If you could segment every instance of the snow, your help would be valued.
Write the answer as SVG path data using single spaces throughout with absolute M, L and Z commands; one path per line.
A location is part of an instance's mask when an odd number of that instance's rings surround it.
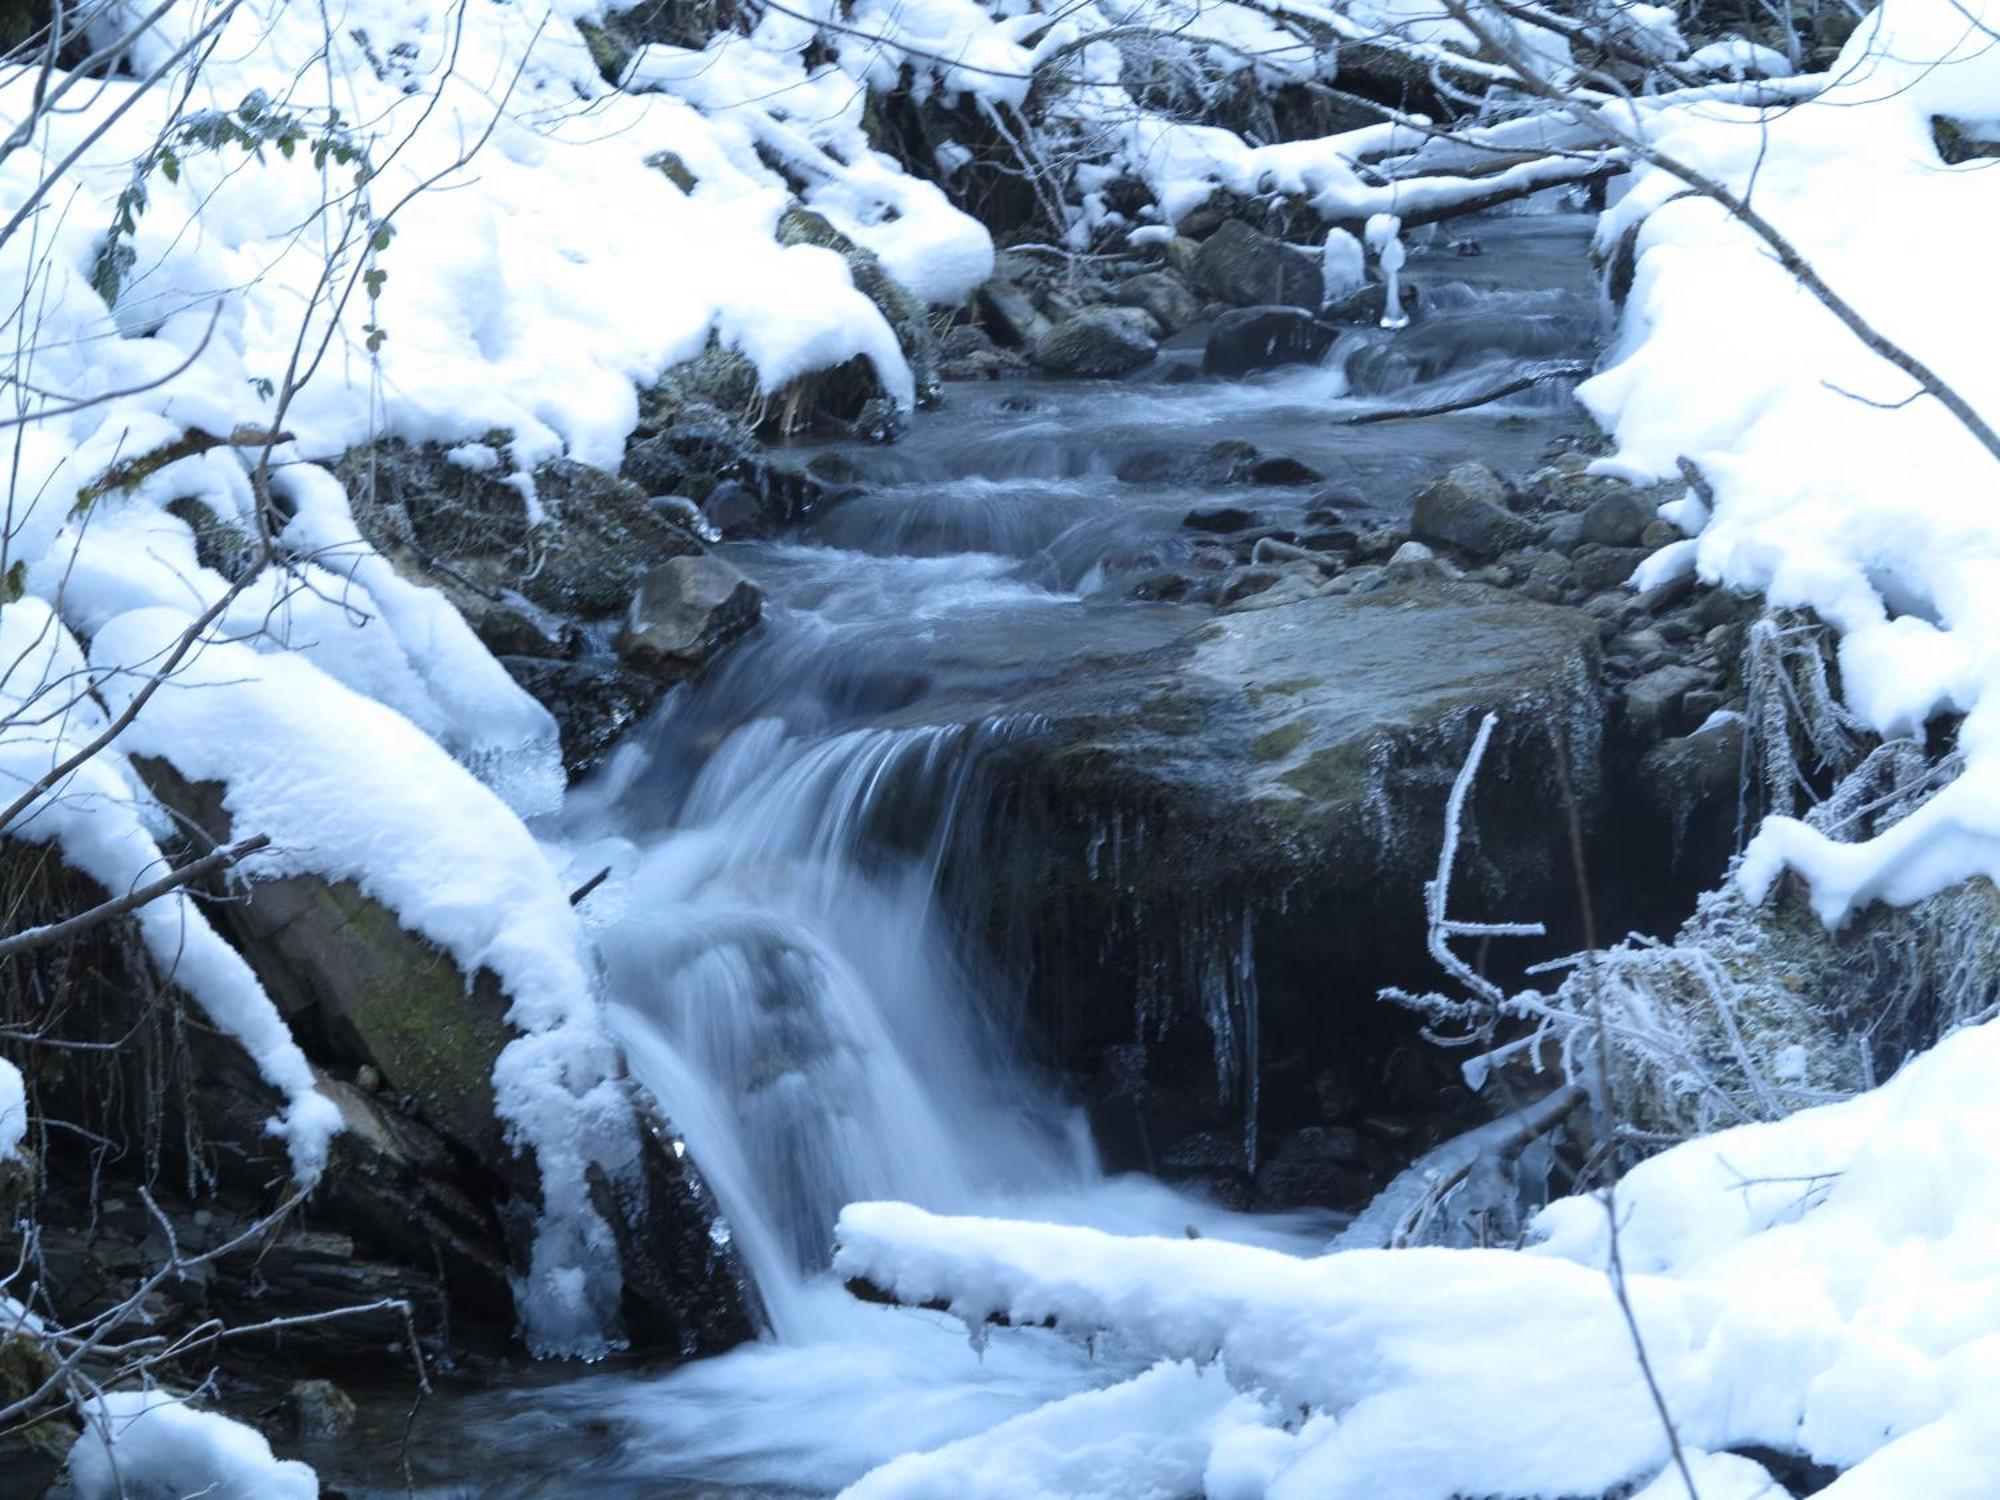
M 1193 1412 L 1194 1393 L 1174 1363 L 1096 1396 L 1104 1417 L 1084 1427 L 1108 1445 L 1152 1416 L 1176 1441 L 1261 1460 L 1235 1493 L 1284 1500 L 1447 1500 L 1467 1494 L 1567 1497 L 1636 1482 L 1651 1500 L 1685 1495 L 1606 1273 L 1610 1224 L 1601 1201 L 1572 1197 L 1545 1210 L 1528 1250 L 1350 1250 L 1309 1258 L 1222 1241 L 1127 1237 L 1053 1225 L 935 1216 L 901 1204 L 857 1204 L 841 1217 L 836 1269 L 917 1301 L 941 1298 L 973 1324 L 996 1312 L 1022 1323 L 1052 1318 L 1074 1337 L 1112 1329 L 1162 1358 L 1221 1372 L 1239 1399 Z M 1765 1447 L 1843 1470 L 1829 1499 L 1986 1496 L 2000 1467 L 2000 1170 L 1987 1147 L 2000 1121 L 1991 1079 L 2000 1067 L 2000 1025 L 1958 1032 L 1876 1091 L 1775 1122 L 1740 1127 L 1680 1146 L 1636 1167 L 1618 1187 L 1620 1246 L 1635 1316 L 1703 1500 L 1777 1496 L 1760 1467 L 1727 1450 Z M 943 1494 L 984 1479 L 992 1454 L 976 1437 L 878 1471 L 854 1495 Z M 1014 1420 L 1031 1472 L 1056 1471 L 1032 1437 L 1037 1416 L 1059 1431 L 1072 1419 L 1057 1406 Z M 1107 1498 L 1156 1493 L 1138 1485 L 1096 1491 Z
M 353 883 L 451 956 L 467 978 L 490 968 L 512 1002 L 507 1019 L 521 1034 L 503 1049 L 493 1071 L 495 1107 L 513 1145 L 534 1149 L 542 1185 L 542 1220 L 522 1307 L 532 1342 L 545 1349 L 588 1353 L 616 1306 L 618 1275 L 608 1232 L 589 1200 L 586 1170 L 595 1162 L 616 1176 L 635 1159 L 637 1135 L 565 887 L 541 847 L 496 793 L 476 780 L 407 718 L 325 674 L 303 651 L 269 652 L 222 640 L 200 649 L 134 720 L 119 743 L 127 754 L 163 757 L 189 780 L 225 783 L 223 805 L 238 836 L 263 832 L 274 845 L 243 864 L 253 879 L 307 872 Z M 154 660 L 193 623 L 185 612 L 165 606 L 129 611 L 102 625 L 91 644 L 91 660 L 107 672 L 100 689 L 115 713 L 137 688 L 133 678 L 109 672 L 119 663 Z
M 267 1440 L 253 1429 L 218 1413 L 196 1410 L 163 1390 L 109 1393 L 85 1405 L 85 1427 L 71 1454 L 69 1475 L 79 1500 L 180 1500 L 199 1495 L 205 1500 L 316 1500 L 321 1490 L 311 1467 L 299 1461 L 275 1459 Z
M 2000 515 L 1991 503 L 1998 459 L 1794 283 L 1752 235 L 1664 170 L 1647 170 L 1603 221 L 1599 242 L 1608 249 L 1636 229 L 1637 269 L 1611 362 L 1579 394 L 1619 443 L 1602 470 L 1648 480 L 1671 477 L 1683 455 L 1698 465 L 1716 491 L 1712 516 L 1692 505 L 1673 519 L 1699 532 L 1692 554 L 1654 559 L 1644 581 L 1691 562 L 1703 579 L 1759 593 L 1777 608 L 1810 608 L 1837 630 L 1847 704 L 1883 736 L 1922 735 L 1937 717 L 1958 714 L 1965 773 L 1917 813 L 1868 842 L 1839 844 L 1791 819 L 1767 819 L 1739 872 L 1746 892 L 1759 898 L 1786 869 L 1805 876 L 1817 911 L 1834 924 L 1868 901 L 1913 902 L 1967 877 L 2000 875 L 2000 620 Z M 1765 113 L 1722 104 L 1662 119 L 1656 146 L 1741 190 L 1755 177 L 1755 204 L 1845 298 L 1986 414 L 2000 413 L 2000 377 L 1987 334 L 2000 314 L 1990 250 L 2000 226 L 2000 181 L 1985 162 L 1945 163 L 1932 137 L 1938 116 L 1975 138 L 2000 124 L 2000 60 L 1987 31 L 2000 11 L 1946 0 L 1887 0 L 1856 30 L 1816 101 Z
M 24 1081 L 18 1069 L 10 1062 L 0 1059 L 0 1161 L 18 1158 L 28 1127 L 27 1105 Z

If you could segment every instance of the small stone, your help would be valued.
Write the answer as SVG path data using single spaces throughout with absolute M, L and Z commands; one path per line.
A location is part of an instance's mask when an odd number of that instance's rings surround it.
M 1625 584 L 1646 554 L 1639 548 L 1588 546 L 1579 549 L 1573 558 L 1578 584 L 1593 591 L 1613 588 Z
M 1235 571 L 1224 580 L 1219 596 L 1222 603 L 1229 604 L 1270 589 L 1278 583 L 1282 575 L 1274 568 L 1246 567 Z
M 1030 359 L 1040 368 L 1058 374 L 1086 377 L 1112 377 L 1127 374 L 1152 362 L 1157 354 L 1157 342 L 1127 314 L 1138 309 L 1098 309 L 1077 314 L 1037 337 L 1030 348 Z
M 1411 533 L 1418 539 L 1456 549 L 1484 561 L 1534 541 L 1535 530 L 1506 507 L 1506 488 L 1497 475 L 1482 465 L 1468 463 L 1457 466 L 1419 491 L 1413 499 Z
M 1558 516 L 1548 524 L 1544 539 L 1544 545 L 1551 550 L 1566 554 L 1574 551 L 1583 541 L 1583 517 L 1576 514 L 1564 514 Z
M 372 1093 L 378 1092 L 382 1086 L 382 1078 L 380 1072 L 373 1063 L 363 1063 L 356 1070 L 354 1081 L 357 1087 L 365 1092 Z
M 1185 528 L 1214 533 L 1231 533 L 1246 530 L 1260 522 L 1262 518 L 1255 512 L 1238 506 L 1219 504 L 1194 508 L 1184 517 L 1182 523 Z
M 1615 547 L 1625 547 L 1637 545 L 1649 524 L 1656 519 L 1656 506 L 1636 492 L 1628 490 L 1612 490 L 1593 501 L 1581 514 L 1580 531 L 1582 541 Z
M 1687 666 L 1667 665 L 1647 673 L 1628 684 L 1623 697 L 1625 725 L 1629 731 L 1643 742 L 1649 743 L 1694 727 L 1686 723 L 1686 695 L 1706 685 L 1707 680 L 1701 672 Z
M 762 597 L 754 585 L 731 565 L 709 554 L 676 558 L 646 574 L 635 593 L 618 641 L 619 658 L 635 669 L 669 681 L 698 669 L 724 645 L 751 629 L 761 617 Z
M 297 1381 L 288 1389 L 280 1408 L 286 1426 L 293 1436 L 304 1438 L 326 1438 L 346 1436 L 352 1429 L 356 1419 L 356 1407 L 352 1398 L 330 1381 L 321 1378 Z
M 1280 455 L 1260 458 L 1249 468 L 1248 477 L 1251 483 L 1273 487 L 1293 487 L 1318 483 L 1323 477 L 1318 471 L 1294 458 Z

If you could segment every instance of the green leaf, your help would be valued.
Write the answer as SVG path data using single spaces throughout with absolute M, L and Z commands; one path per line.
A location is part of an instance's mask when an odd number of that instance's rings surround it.
M 177 156 L 170 150 L 162 150 L 159 160 L 161 173 L 170 184 L 178 183 L 180 175 L 180 166 Z
M 4 581 L 4 600 L 8 603 L 16 602 L 23 597 L 25 591 L 26 565 L 25 560 L 17 560 L 8 568 Z
M 394 236 L 394 229 L 392 225 L 382 224 L 376 227 L 371 237 L 370 244 L 372 250 L 379 252 L 388 248 Z
M 363 281 L 368 297 L 372 301 L 378 298 L 383 285 L 386 281 L 388 272 L 379 268 L 372 268 L 364 273 Z

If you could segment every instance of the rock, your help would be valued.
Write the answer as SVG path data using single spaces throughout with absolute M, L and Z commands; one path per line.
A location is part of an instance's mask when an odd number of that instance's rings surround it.
M 1656 516 L 1647 525 L 1638 539 L 1638 544 L 1649 550 L 1657 550 L 1682 539 L 1683 534 L 1679 527 L 1664 519 Z
M 1182 476 L 1187 482 L 1206 487 L 1216 487 L 1247 482 L 1252 468 L 1264 457 L 1253 445 L 1242 439 L 1224 439 L 1212 445 L 1187 466 Z
M 1657 518 L 1654 506 L 1642 493 L 1629 490 L 1614 490 L 1595 499 L 1582 514 L 1579 533 L 1581 541 L 1615 547 L 1636 546 L 1649 524 Z
M 994 748 L 968 792 L 955 868 L 976 871 L 994 909 L 985 921 L 1005 961 L 1034 976 L 1028 1003 L 1069 1077 L 1100 1077 L 1110 1051 L 1144 1037 L 1143 1076 L 1118 1102 L 1093 1109 L 1116 1166 L 1145 1162 L 1146 1146 L 1241 1126 L 1241 1096 L 1226 1084 L 1249 1003 L 1258 1005 L 1263 1119 L 1275 1129 L 1328 1118 L 1313 1090 L 1322 1070 L 1357 1104 L 1392 1114 L 1433 1108 L 1451 1062 L 1420 1083 L 1383 1065 L 1413 1024 L 1368 1001 L 1330 1014 L 1322 975 L 1341 972 L 1343 994 L 1372 995 L 1380 983 L 1430 984 L 1423 947 L 1423 885 L 1434 873 L 1444 799 L 1481 716 L 1494 711 L 1500 726 L 1467 815 L 1478 849 L 1460 864 L 1453 900 L 1468 916 L 1557 909 L 1570 892 L 1564 794 L 1554 768 L 1559 747 L 1587 826 L 1599 797 L 1597 745 L 1602 722 L 1594 625 L 1577 612 L 1536 605 L 1490 588 L 1432 580 L 1325 593 L 1311 564 L 1288 564 L 1228 611 L 1190 630 L 1173 611 L 1148 616 L 1167 637 L 1153 647 L 1125 636 L 1082 671 L 1067 670 L 966 711 L 1036 714 L 1044 732 Z M 1235 990 L 1247 929 L 1256 957 L 1257 999 Z
M 1319 472 L 1291 456 L 1276 455 L 1258 458 L 1249 469 L 1247 477 L 1250 483 L 1273 487 L 1290 487 L 1317 484 L 1325 477 Z
M 1296 363 L 1317 363 L 1332 345 L 1339 331 L 1301 308 L 1289 306 L 1258 306 L 1231 310 L 1216 321 L 1209 331 L 1203 357 L 1203 373 L 1225 378 Z
M 1382 283 L 1373 283 L 1337 298 L 1318 311 L 1321 321 L 1338 326 L 1379 326 L 1385 312 L 1386 288 Z M 1426 300 L 1420 285 L 1404 281 L 1399 288 L 1402 313 L 1414 323 L 1423 315 Z
M 833 250 L 845 259 L 853 286 L 874 303 L 894 333 L 914 378 L 919 407 L 934 405 L 940 395 L 937 348 L 925 304 L 893 277 L 876 254 L 849 238 L 818 213 L 794 203 L 780 217 L 774 234 L 778 245 L 811 245 Z M 852 412 L 831 411 L 835 418 L 852 418 Z
M 1732 720 L 1713 728 L 1663 740 L 1646 751 L 1639 762 L 1638 781 L 1656 812 L 1668 826 L 1675 854 L 1699 852 L 1701 870 L 1720 867 L 1732 846 L 1739 812 L 1739 788 L 1743 770 L 1743 724 Z
M 1283 305 L 1316 312 L 1321 302 L 1321 274 L 1315 255 L 1264 234 L 1235 218 L 1223 222 L 1202 244 L 1193 261 L 1189 281 L 1195 291 L 1241 307 Z
M 336 463 L 336 472 L 348 489 L 358 529 L 405 575 L 443 591 L 492 648 L 511 654 L 542 654 L 527 641 L 557 634 L 550 621 L 531 618 L 532 631 L 524 634 L 522 600 L 534 610 L 586 618 L 616 613 L 647 569 L 701 549 L 696 539 L 658 517 L 640 485 L 569 459 L 552 460 L 526 476 L 510 475 L 504 434 L 495 434 L 489 467 L 465 467 L 434 446 L 415 447 L 394 438 L 350 450 Z M 533 524 L 517 480 L 529 477 L 547 521 Z
M 1545 546 L 1552 551 L 1565 554 L 1573 552 L 1583 541 L 1583 520 L 1580 514 L 1564 514 L 1556 517 L 1548 523 L 1543 540 Z
M 1586 543 L 1576 551 L 1572 559 L 1577 583 L 1586 590 L 1597 591 L 1621 587 L 1629 581 L 1634 571 L 1647 555 L 1643 549 L 1634 547 L 1607 547 Z
M 538 1164 L 495 1114 L 493 1075 L 498 1055 L 519 1035 L 507 1018 L 514 1004 L 489 968 L 470 973 L 353 882 L 299 874 L 256 880 L 217 909 L 260 982 L 318 1067 L 331 1074 L 377 1071 L 381 1096 L 325 1076 L 320 1088 L 340 1108 L 346 1129 L 332 1141 L 332 1161 L 316 1197 L 315 1225 L 341 1223 L 397 1261 L 386 1265 L 359 1254 L 350 1234 L 295 1229 L 247 1265 L 219 1265 L 214 1301 L 233 1315 L 330 1308 L 409 1292 L 427 1322 L 449 1298 L 453 1333 L 467 1324 L 513 1327 L 507 1278 L 522 1271 L 542 1187 Z M 623 1321 L 634 1343 L 718 1352 L 751 1335 L 743 1278 L 700 1183 L 663 1141 L 657 1107 L 635 1083 L 622 1081 L 638 1151 L 618 1189 L 593 1183 L 593 1199 L 615 1238 L 624 1275 Z M 218 1157 L 261 1198 L 283 1170 L 282 1147 L 265 1129 L 275 1099 L 239 1046 L 220 1036 L 204 1038 L 197 1105 Z M 163 761 L 134 758 L 149 788 L 184 824 L 220 844 L 232 837 L 224 784 L 188 782 Z M 335 1348 L 363 1337 L 373 1356 L 400 1321 L 386 1317 L 383 1328 L 330 1329 L 325 1336 Z M 654 1269 L 665 1258 L 680 1265 L 680 1285 L 664 1285 Z
M 982 286 L 979 296 L 986 329 L 999 345 L 1018 348 L 1032 346 L 1052 325 L 1021 287 L 1012 281 L 996 276 Z
M 667 685 L 656 676 L 636 671 L 611 658 L 595 657 L 578 660 L 552 660 L 503 655 L 500 660 L 514 680 L 546 707 L 557 721 L 564 767 L 573 781 L 599 766 L 621 737 L 645 717 L 662 696 Z
M 1482 465 L 1468 463 L 1457 466 L 1419 491 L 1412 501 L 1411 533 L 1420 540 L 1457 549 L 1477 559 L 1491 559 L 1506 551 L 1527 546 L 1534 540 L 1534 528 L 1507 508 L 1507 490 L 1496 474 Z
M 1176 333 L 1199 320 L 1201 313 L 1200 303 L 1177 276 L 1165 272 L 1155 271 L 1143 273 L 1113 285 L 1108 294 L 1111 301 L 1119 305 L 1144 308 L 1166 334 Z
M 617 643 L 620 659 L 635 669 L 669 682 L 679 680 L 702 667 L 720 648 L 750 630 L 761 617 L 761 594 L 747 578 L 719 557 L 680 557 L 648 573 L 635 591 Z
M 1684 699 L 1688 693 L 1707 684 L 1708 678 L 1697 669 L 1683 665 L 1667 665 L 1647 673 L 1626 686 L 1622 699 L 1624 728 L 1642 743 L 1648 743 L 1695 727 L 1685 722 Z
M 1444 578 L 1450 576 L 1449 570 L 1430 548 L 1417 541 L 1403 543 L 1384 565 L 1388 578 L 1395 583 L 1414 582 L 1429 578 Z
M 1157 342 L 1129 319 L 1110 309 L 1098 309 L 1077 315 L 1036 338 L 1029 356 L 1038 367 L 1058 374 L 1091 377 L 1111 377 L 1127 374 L 1152 362 L 1157 354 Z
M 289 1433 L 296 1437 L 310 1439 L 342 1437 L 351 1431 L 355 1423 L 356 1409 L 353 1399 L 331 1381 L 321 1378 L 296 1381 L 290 1386 L 280 1404 L 280 1414 Z
M 1255 1179 L 1258 1196 L 1265 1204 L 1275 1207 L 1304 1207 L 1356 1201 L 1364 1192 L 1369 1179 L 1365 1154 L 1358 1133 L 1345 1127 L 1305 1127 L 1282 1139 L 1272 1157 L 1259 1168 Z
M 0 1437 L 0 1494 L 25 1500 L 41 1500 L 65 1469 L 69 1451 L 77 1436 L 77 1423 L 61 1393 L 53 1403 L 16 1414 Z M 14 1333 L 0 1334 L 0 1405 L 10 1406 L 33 1395 L 56 1373 L 55 1360 L 37 1344 Z
M 1204 532 L 1225 533 L 1239 532 L 1261 523 L 1258 513 L 1238 506 L 1217 504 L 1198 507 L 1192 510 L 1183 518 L 1182 525 L 1186 528 Z

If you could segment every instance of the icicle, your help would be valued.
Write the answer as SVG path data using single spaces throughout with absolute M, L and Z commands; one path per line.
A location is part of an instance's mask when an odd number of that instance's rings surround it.
M 1402 308 L 1398 274 L 1405 263 L 1406 253 L 1400 238 L 1401 222 L 1398 216 L 1387 214 L 1375 214 L 1367 220 L 1364 231 L 1367 246 L 1376 256 L 1384 278 L 1384 305 L 1381 327 L 1393 330 L 1406 327 L 1410 321 Z

